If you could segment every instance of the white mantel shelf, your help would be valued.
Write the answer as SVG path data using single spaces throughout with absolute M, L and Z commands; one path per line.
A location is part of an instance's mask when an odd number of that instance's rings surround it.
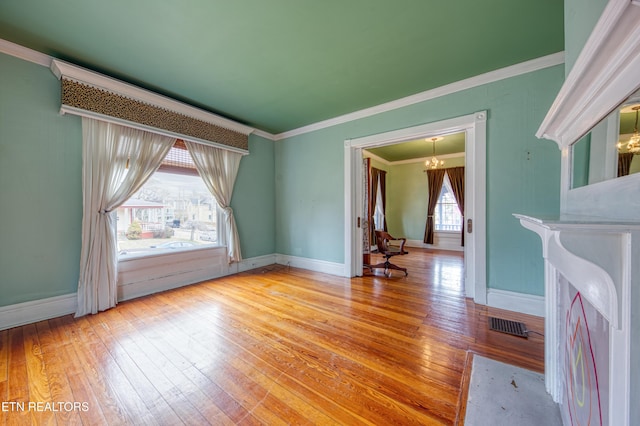
M 551 230 L 582 230 L 620 232 L 629 231 L 640 230 L 640 222 L 636 221 L 613 220 L 599 217 L 572 215 L 548 216 L 532 216 L 521 214 L 514 214 L 515 217 L 519 219 L 521 223 L 526 222 Z
M 631 383 L 638 379 L 638 370 L 631 365 L 631 348 L 638 343 L 632 337 L 631 309 L 632 305 L 632 287 L 638 286 L 638 271 L 632 260 L 637 259 L 640 253 L 640 221 L 630 221 L 608 220 L 604 218 L 568 215 L 540 217 L 518 214 L 514 214 L 522 226 L 538 234 L 542 240 L 542 254 L 545 264 L 545 382 L 547 390 L 556 402 L 567 405 L 563 402 L 567 369 L 564 360 L 567 335 L 562 325 L 569 316 L 561 295 L 567 285 L 571 286 L 608 322 L 608 343 L 599 342 L 600 350 L 608 351 L 608 368 L 600 374 L 607 374 L 607 388 L 603 394 L 603 412 L 609 416 L 603 419 L 603 425 L 629 425 Z

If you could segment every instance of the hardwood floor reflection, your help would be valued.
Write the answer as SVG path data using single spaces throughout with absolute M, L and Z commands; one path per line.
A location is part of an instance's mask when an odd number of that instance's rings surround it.
M 537 334 L 525 339 L 487 330 L 487 315 L 524 321 L 529 329 L 543 333 L 543 319 L 482 307 L 463 297 L 461 254 L 412 249 L 410 256 L 394 257 L 393 261 L 410 269 L 407 277 L 400 273 L 385 278 L 381 271 L 360 278 L 348 279 L 276 265 L 118 304 L 116 308 L 97 315 L 74 319 L 71 315 L 0 332 L 0 397 L 2 424 L 217 424 L 397 424 L 453 424 L 456 420 L 468 351 L 538 371 L 543 371 L 543 339 Z

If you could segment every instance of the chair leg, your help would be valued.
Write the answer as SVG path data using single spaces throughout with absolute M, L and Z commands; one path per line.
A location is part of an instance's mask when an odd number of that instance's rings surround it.
M 386 257 L 385 262 L 374 265 L 370 265 L 369 267 L 373 272 L 373 269 L 380 269 L 384 268 L 384 274 L 390 276 L 390 272 L 389 271 L 390 269 L 394 270 L 398 270 L 404 272 L 406 277 L 407 275 L 408 277 L 408 273 L 406 268 L 403 268 L 398 266 L 391 263 L 390 262 L 388 258 L 387 259 Z
M 387 270 L 390 269 L 397 270 L 401 271 L 405 273 L 405 276 L 408 276 L 408 273 L 406 268 L 403 268 L 393 264 L 387 262 L 386 268 Z

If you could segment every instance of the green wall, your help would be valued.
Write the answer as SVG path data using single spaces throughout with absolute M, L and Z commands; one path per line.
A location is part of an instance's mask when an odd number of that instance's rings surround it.
M 59 114 L 60 102 L 60 83 L 47 68 L 0 53 L 0 158 L 0 277 L 0 306 L 46 298 L 75 292 L 78 283 L 82 213 L 81 143 L 82 137 L 80 117 Z M 243 157 L 234 190 L 232 202 L 240 235 L 243 257 L 247 258 L 275 253 L 274 142 L 252 135 L 249 139 L 250 155 Z
M 275 181 L 274 142 L 254 135 L 249 136 L 249 148 L 250 154 L 243 157 L 241 161 L 231 203 L 239 230 L 242 255 L 244 259 L 275 253 Z
M 560 152 L 552 142 L 538 140 L 534 135 L 556 95 L 564 78 L 563 65 L 549 68 L 485 85 L 362 119 L 286 139 L 276 142 L 276 249 L 278 253 L 340 263 L 344 261 L 344 140 L 351 139 L 470 114 L 480 110 L 488 110 L 487 133 L 487 269 L 489 287 L 539 295 L 543 294 L 543 264 L 539 238 L 519 225 L 512 213 L 558 214 L 559 207 Z
M 81 120 L 77 117 L 59 115 L 60 101 L 60 85 L 55 76 L 46 68 L 7 56 L 0 53 L 0 159 L 0 306 L 76 292 L 78 282 L 82 208 L 81 175 Z
M 427 178 L 424 172 L 425 166 L 422 162 L 398 165 L 392 165 L 387 175 L 387 193 L 386 214 L 388 229 L 391 234 L 397 237 L 402 237 L 412 240 L 422 240 L 424 236 L 427 207 L 427 195 L 428 191 Z
M 588 38 L 608 2 L 607 0 L 565 0 L 564 5 L 565 50 L 565 70 L 568 75 Z

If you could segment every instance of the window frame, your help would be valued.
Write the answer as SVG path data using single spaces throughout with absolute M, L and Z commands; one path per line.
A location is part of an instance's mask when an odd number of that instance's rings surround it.
M 453 233 L 457 234 L 461 232 L 463 228 L 463 223 L 462 214 L 453 194 L 453 190 L 447 173 L 445 173 L 441 190 L 436 204 L 436 208 L 434 214 L 434 232 L 439 233 Z M 437 213 L 442 211 L 442 205 L 450 205 L 452 204 L 455 206 L 458 211 L 459 221 L 459 229 L 449 230 L 442 230 L 437 228 L 441 225 L 437 219 L 440 219 L 441 214 Z M 453 199 L 453 203 L 445 203 L 441 202 L 445 189 L 452 195 Z

